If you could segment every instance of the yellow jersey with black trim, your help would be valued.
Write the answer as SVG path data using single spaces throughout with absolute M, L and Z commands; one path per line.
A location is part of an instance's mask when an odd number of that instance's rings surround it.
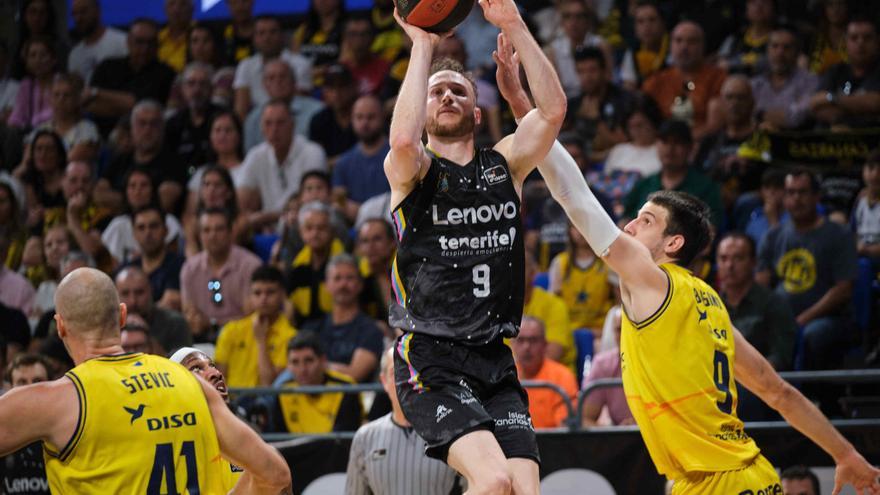
M 229 492 L 223 485 L 221 469 L 223 463 L 211 414 L 201 387 L 196 378 L 185 368 L 162 357 L 138 353 L 94 358 L 79 365 L 64 375 L 74 383 L 78 398 L 79 416 L 74 434 L 65 446 L 54 446 L 44 442 L 44 457 L 50 489 L 54 493 L 73 493 L 82 495 L 123 493 L 212 495 Z
M 659 472 L 671 479 L 677 479 L 694 472 L 715 472 L 735 470 L 747 467 L 760 452 L 754 441 L 745 433 L 742 421 L 736 416 L 737 392 L 733 370 L 735 352 L 733 331 L 728 312 L 714 289 L 687 270 L 674 264 L 665 264 L 660 266 L 668 276 L 669 288 L 661 307 L 648 319 L 635 324 L 625 313 L 622 319 L 621 352 L 622 378 L 627 401 L 653 461 Z
M 609 269 L 605 262 L 597 257 L 586 269 L 582 269 L 575 263 L 571 263 L 569 252 L 564 252 L 557 255 L 561 279 L 559 294 L 568 308 L 571 329 L 588 328 L 600 333 L 603 328 L 606 315 L 614 303 L 614 294 L 608 281 Z

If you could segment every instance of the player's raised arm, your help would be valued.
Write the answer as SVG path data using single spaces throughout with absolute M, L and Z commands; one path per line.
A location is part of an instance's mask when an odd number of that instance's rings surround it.
M 549 152 L 540 162 L 538 168 L 544 178 L 553 197 L 563 208 L 575 227 L 582 233 L 594 252 L 603 257 L 612 269 L 620 275 L 622 280 L 635 287 L 649 287 L 654 284 L 658 290 L 665 291 L 667 280 L 661 269 L 655 263 L 646 247 L 620 230 L 589 189 L 582 173 L 571 156 L 559 142 L 555 141 Z M 532 105 L 519 80 L 519 62 L 522 56 L 499 38 L 498 49 L 493 55 L 498 67 L 496 77 L 501 95 L 508 102 L 515 117 L 524 121 L 532 110 Z
M 565 94 L 554 68 L 530 33 L 521 17 L 513 0 L 478 0 L 487 20 L 502 30 L 498 38 L 499 51 L 509 51 L 508 43 L 518 53 L 533 92 L 536 108 L 525 115 L 513 135 L 504 138 L 494 148 L 504 155 L 520 184 L 547 153 L 555 140 L 561 127 L 565 116 L 567 103 Z
M 831 424 L 818 408 L 796 389 L 780 377 L 769 363 L 741 334 L 738 330 L 734 329 L 735 351 L 734 378 L 781 414 L 786 421 L 818 445 L 830 455 L 836 463 L 835 486 L 833 493 L 835 495 L 847 484 L 852 484 L 860 494 L 880 494 L 880 471 L 869 464 L 855 449 Z
M 408 23 L 400 18 L 395 8 L 394 17 L 413 42 L 409 64 L 398 94 L 391 121 L 389 139 L 391 149 L 384 163 L 385 172 L 392 190 L 392 207 L 405 197 L 427 168 L 430 162 L 421 140 L 426 118 L 427 81 L 433 55 L 434 48 L 441 39 L 441 35 L 430 33 Z
M 243 468 L 244 473 L 230 494 L 269 494 L 288 493 L 286 489 L 291 485 L 291 477 L 289 469 L 285 461 L 278 451 L 264 442 L 252 429 L 233 414 L 215 388 L 199 376 L 196 376 L 203 389 L 214 423 L 222 456 L 232 463 Z

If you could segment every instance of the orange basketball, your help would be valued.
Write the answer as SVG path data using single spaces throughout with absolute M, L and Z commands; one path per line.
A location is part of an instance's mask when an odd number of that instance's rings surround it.
M 449 31 L 465 19 L 473 7 L 473 0 L 395 0 L 398 11 L 402 18 L 410 24 L 417 26 L 427 31 L 438 33 Z

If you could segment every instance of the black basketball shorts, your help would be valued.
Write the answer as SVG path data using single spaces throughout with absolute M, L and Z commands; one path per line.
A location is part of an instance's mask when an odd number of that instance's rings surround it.
M 394 357 L 396 390 L 403 412 L 416 431 L 427 442 L 426 455 L 446 462 L 449 446 L 462 435 L 479 430 L 491 430 L 507 458 L 525 458 L 540 462 L 535 435 L 528 409 L 528 397 L 519 382 L 511 351 L 500 336 L 486 345 L 475 346 L 417 333 L 404 333 L 397 341 Z

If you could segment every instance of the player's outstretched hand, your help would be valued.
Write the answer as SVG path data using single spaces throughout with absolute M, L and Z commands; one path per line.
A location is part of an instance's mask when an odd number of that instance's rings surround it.
M 880 470 L 871 465 L 857 452 L 854 450 L 841 461 L 837 463 L 835 474 L 835 485 L 831 495 L 838 495 L 843 487 L 847 484 L 853 485 L 859 495 L 880 495 Z
M 393 14 L 394 18 L 414 44 L 421 39 L 430 42 L 431 46 L 435 47 L 439 44 L 440 40 L 452 34 L 452 30 L 444 33 L 435 33 L 429 32 L 417 26 L 410 24 L 400 16 L 397 8 L 395 7 Z
M 520 76 L 520 62 L 518 53 L 515 52 L 511 43 L 503 33 L 499 33 L 497 37 L 497 49 L 491 54 L 497 66 L 496 73 L 496 80 L 500 94 L 505 100 L 509 102 L 521 97 L 526 96 L 521 83 Z
M 477 0 L 483 11 L 484 17 L 493 25 L 503 30 L 520 21 L 521 19 L 517 6 L 513 0 Z

